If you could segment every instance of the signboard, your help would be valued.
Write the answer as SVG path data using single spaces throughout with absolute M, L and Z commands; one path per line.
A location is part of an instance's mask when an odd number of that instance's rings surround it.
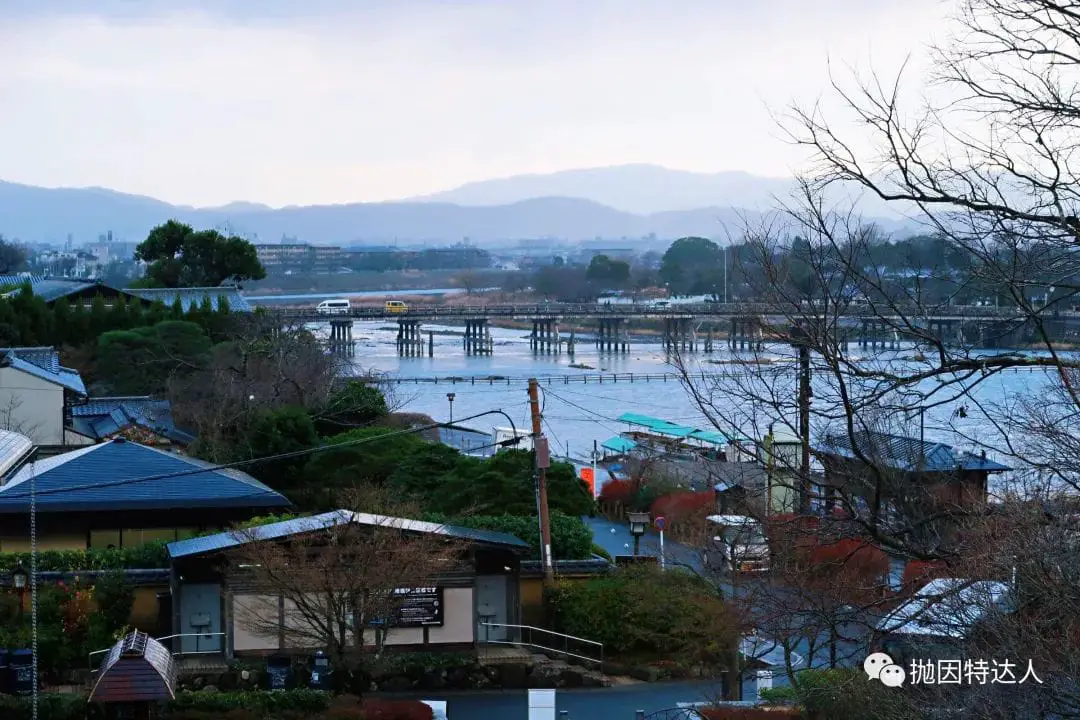
M 444 621 L 443 616 L 443 587 L 420 587 L 418 588 L 398 588 L 393 591 L 398 603 L 397 616 L 394 627 L 405 627 L 442 626 Z
M 664 516 L 657 516 L 654 520 L 654 524 L 657 529 L 662 532 L 666 529 L 666 520 Z
M 589 467 L 585 467 L 581 469 L 581 479 L 585 482 L 589 489 L 591 495 L 595 498 L 596 494 L 595 489 L 595 474 L 593 468 Z

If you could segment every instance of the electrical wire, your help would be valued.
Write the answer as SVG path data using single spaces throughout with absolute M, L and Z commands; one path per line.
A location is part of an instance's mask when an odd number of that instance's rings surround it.
M 289 459 L 307 456 L 327 451 L 357 446 L 377 442 L 385 439 L 418 433 L 437 428 L 448 427 L 448 422 L 431 424 L 383 434 L 377 436 L 333 444 L 327 444 L 301 450 L 220 464 L 206 464 L 192 469 L 135 478 L 127 478 L 109 482 L 40 490 L 31 493 L 6 491 L 0 494 L 1 499 L 29 497 L 33 503 L 35 496 L 60 494 L 78 491 L 121 486 L 232 469 L 263 462 Z M 511 417 L 500 408 L 476 414 L 460 419 L 466 421 L 494 414 L 501 414 L 509 420 L 513 433 L 517 436 L 516 425 Z M 36 470 L 30 465 L 31 483 L 36 479 Z M 263 493 L 255 493 L 250 496 L 257 496 Z

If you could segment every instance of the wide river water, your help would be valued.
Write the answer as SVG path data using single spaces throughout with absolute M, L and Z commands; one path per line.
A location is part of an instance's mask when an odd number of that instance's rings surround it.
M 519 428 L 529 428 L 527 381 L 530 376 L 595 375 L 602 373 L 660 374 L 676 372 L 656 339 L 642 338 L 633 341 L 627 354 L 600 353 L 592 342 L 581 336 L 573 359 L 566 354 L 533 355 L 525 330 L 493 328 L 494 352 L 489 356 L 465 356 L 460 328 L 424 324 L 424 357 L 399 357 L 395 343 L 396 327 L 384 320 L 354 324 L 355 354 L 352 359 L 357 371 L 375 370 L 394 378 L 460 378 L 500 376 L 510 380 L 468 382 L 408 383 L 391 385 L 393 400 L 400 410 L 423 413 L 441 421 L 451 417 L 447 393 L 454 392 L 453 417 L 457 420 L 496 408 L 505 411 Z M 593 446 L 628 429 L 615 418 L 628 411 L 684 424 L 708 427 L 707 422 L 680 382 L 673 378 L 665 382 L 657 380 L 613 383 L 542 381 L 545 429 L 557 454 L 586 459 Z M 966 419 L 956 419 L 956 406 L 944 406 L 927 412 L 922 424 L 926 438 L 974 450 L 974 444 L 957 435 L 953 428 L 970 437 L 986 437 L 979 425 L 987 421 L 974 411 L 974 403 L 963 401 L 970 409 Z M 1042 372 L 1007 372 L 985 381 L 972 392 L 977 403 L 1003 403 L 1022 395 L 1029 396 L 1047 382 Z M 696 353 L 689 362 L 696 371 L 715 372 L 721 367 L 707 361 L 751 356 L 732 351 L 719 339 L 713 354 Z M 471 420 L 463 424 L 485 432 L 507 423 L 499 416 Z M 764 355 L 779 359 L 790 354 L 786 347 L 766 347 Z M 426 357 L 427 330 L 434 330 L 434 358 Z M 907 418 L 905 427 L 910 434 L 919 433 L 920 421 Z M 587 365 L 594 369 L 571 368 L 570 364 Z

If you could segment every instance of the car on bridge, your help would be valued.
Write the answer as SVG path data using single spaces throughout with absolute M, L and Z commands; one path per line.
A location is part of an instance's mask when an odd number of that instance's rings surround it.
M 408 305 L 402 301 L 391 300 L 385 302 L 385 310 L 387 313 L 400 314 L 408 312 Z

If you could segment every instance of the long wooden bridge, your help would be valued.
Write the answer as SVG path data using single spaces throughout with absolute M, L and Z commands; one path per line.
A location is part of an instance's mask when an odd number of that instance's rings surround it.
M 585 324 L 592 326 L 591 339 L 601 351 L 629 352 L 631 322 L 646 322 L 659 327 L 661 344 L 668 349 L 712 352 L 715 338 L 725 338 L 731 348 L 762 348 L 767 340 L 784 338 L 794 320 L 828 320 L 842 340 L 868 347 L 898 346 L 903 336 L 912 334 L 910 323 L 946 342 L 991 347 L 1016 347 L 1026 318 L 1018 309 L 983 306 L 945 306 L 934 309 L 897 306 L 891 311 L 865 304 L 851 304 L 844 308 L 827 311 L 812 305 L 797 309 L 762 303 L 542 303 L 481 305 L 457 304 L 410 304 L 405 310 L 378 305 L 356 306 L 330 314 L 311 308 L 287 308 L 274 311 L 280 318 L 294 322 L 330 324 L 330 347 L 352 348 L 352 328 L 355 321 L 394 321 L 398 326 L 397 345 L 402 356 L 434 355 L 434 331 L 422 329 L 422 323 L 443 323 L 464 325 L 463 347 L 466 354 L 492 354 L 495 346 L 490 331 L 492 321 L 531 322 L 530 346 L 538 353 L 573 351 L 583 341 L 577 334 Z M 1080 313 L 1062 313 L 1054 319 L 1062 334 L 1080 329 Z

